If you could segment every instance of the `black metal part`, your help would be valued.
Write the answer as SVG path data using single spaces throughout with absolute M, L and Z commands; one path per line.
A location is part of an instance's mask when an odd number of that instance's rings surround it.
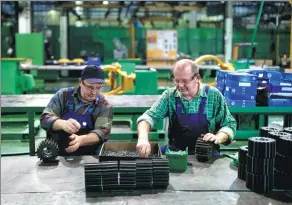
M 246 166 L 244 165 L 239 164 L 238 167 L 238 178 L 244 181 L 246 180 Z
M 246 164 L 246 156 L 248 152 L 248 146 L 241 146 L 240 148 L 239 146 L 238 159 L 238 163 L 243 166 L 247 165 Z
M 166 159 L 154 159 L 152 160 L 153 168 L 153 188 L 166 188 L 169 184 L 169 171 L 170 173 L 169 165 L 169 161 Z
M 139 188 L 152 188 L 153 178 L 153 169 L 152 160 L 144 159 L 146 160 L 136 160 L 136 187 Z
M 99 156 L 99 161 L 113 161 L 118 160 L 116 161 L 123 160 L 131 160 L 142 159 L 144 158 L 138 155 L 140 154 L 135 151 L 137 150 L 120 150 L 108 149 L 104 149 Z M 161 157 L 159 152 L 157 151 L 156 153 L 152 153 L 146 158 L 151 159 L 152 159 Z
M 276 140 L 270 138 L 264 137 L 252 137 L 248 139 L 248 155 L 252 157 L 261 158 L 270 158 L 275 157 L 276 153 Z
M 196 143 L 195 150 L 195 154 L 198 161 L 203 162 L 208 161 L 212 156 L 212 155 L 214 148 L 214 143 L 206 142 L 200 137 L 201 138 L 198 138 Z
M 288 127 L 284 128 L 284 131 L 289 133 L 292 134 L 292 127 Z
M 169 184 L 169 163 L 167 159 L 158 158 L 156 159 L 147 159 L 149 158 L 141 160 L 131 160 L 127 161 L 123 160 L 118 161 L 102 162 L 97 163 L 85 164 L 84 168 L 85 178 L 85 188 L 86 192 L 100 192 L 108 190 L 122 190 L 145 189 L 150 189 L 154 188 L 165 189 Z
M 292 190 L 292 174 L 285 173 L 280 171 L 277 169 L 275 169 L 274 172 L 274 188 L 279 189 L 283 189 Z
M 276 140 L 277 141 L 279 137 L 286 136 L 290 136 L 291 134 L 287 132 L 281 131 L 272 131 L 274 132 L 270 132 L 268 133 L 268 137 Z
M 263 193 L 272 191 L 274 184 L 274 175 L 258 175 L 247 172 L 246 173 L 246 187 L 252 191 L 260 193 Z
M 277 152 L 281 154 L 282 155 L 288 156 L 292 156 L 292 135 L 288 136 L 283 136 L 278 138 L 277 143 Z
M 290 174 L 292 174 L 292 156 L 288 156 L 282 155 L 279 153 L 277 153 L 275 159 L 275 169 L 279 170 L 278 171 Z
M 280 129 L 271 127 L 263 126 L 265 127 L 261 127 L 260 130 L 260 137 L 268 137 L 268 133 L 271 132 L 280 131 Z
M 246 171 L 253 174 L 257 174 L 272 175 L 274 170 L 274 163 L 275 159 L 273 158 L 259 158 L 251 157 L 247 155 L 246 167 Z
M 44 162 L 48 162 L 56 160 L 56 158 L 58 155 L 59 148 L 57 143 L 51 139 L 44 139 L 39 145 L 37 150 L 37 154 L 38 158 L 40 158 Z

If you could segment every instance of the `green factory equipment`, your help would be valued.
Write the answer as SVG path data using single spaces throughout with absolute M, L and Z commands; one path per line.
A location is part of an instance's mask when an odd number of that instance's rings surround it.
M 20 70 L 20 62 L 24 60 L 25 59 L 15 58 L 10 58 L 12 59 L 6 58 L 2 58 L 1 61 L 1 85 L 2 89 L 1 90 L 1 94 L 9 95 L 16 94 L 22 94 L 27 93 L 31 91 L 35 88 L 35 82 L 33 77 L 31 74 L 27 74 Z

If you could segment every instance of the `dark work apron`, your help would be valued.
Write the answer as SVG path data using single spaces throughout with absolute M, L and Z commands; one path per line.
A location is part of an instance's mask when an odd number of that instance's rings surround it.
M 173 116 L 171 120 L 172 120 L 172 124 L 169 128 L 169 145 L 174 148 L 181 150 L 185 150 L 187 146 L 189 150 L 194 150 L 196 143 L 197 139 L 203 134 L 208 133 L 208 123 L 207 116 L 204 112 L 206 105 L 207 101 L 207 97 L 203 97 L 199 106 L 198 113 L 192 114 L 187 114 L 183 113 L 183 104 L 180 98 L 176 96 L 176 112 Z M 205 86 L 206 95 L 208 95 L 209 86 Z
M 80 123 L 81 127 L 77 133 L 74 134 L 79 135 L 85 135 L 89 133 L 90 131 L 94 129 L 94 126 L 92 120 L 91 115 L 95 107 L 94 108 L 95 104 L 90 106 L 87 111 L 84 115 L 80 114 L 78 114 L 74 112 L 75 108 L 74 100 L 72 95 L 73 93 L 73 89 L 69 87 L 68 92 L 68 108 L 61 118 L 61 119 L 66 120 L 70 119 L 70 118 L 74 119 Z M 69 144 L 71 141 L 71 139 L 69 139 L 70 134 L 64 131 L 59 131 L 55 133 L 54 132 L 53 139 L 58 143 L 59 149 L 59 155 L 62 156 L 69 156 L 90 155 L 96 155 L 99 147 L 99 144 L 84 146 L 78 148 L 75 152 L 71 153 L 67 153 L 65 149 L 68 148 Z M 100 96 L 97 97 L 100 98 Z

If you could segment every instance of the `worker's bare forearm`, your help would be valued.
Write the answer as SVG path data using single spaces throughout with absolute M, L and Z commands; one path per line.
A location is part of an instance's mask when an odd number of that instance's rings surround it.
M 90 133 L 86 135 L 81 135 L 82 139 L 82 142 L 80 146 L 86 146 L 90 145 L 97 144 L 100 142 L 100 139 L 96 133 Z
M 228 141 L 229 137 L 226 133 L 222 132 L 218 132 L 216 135 L 218 140 L 220 144 L 225 142 Z
M 140 123 L 139 121 L 138 128 L 138 133 L 139 139 L 137 140 L 148 140 L 148 134 L 150 131 L 151 127 L 149 123 L 145 121 L 141 121 Z
M 63 130 L 63 126 L 65 122 L 65 120 L 59 119 L 58 119 L 53 123 L 52 130 L 56 131 L 61 130 Z

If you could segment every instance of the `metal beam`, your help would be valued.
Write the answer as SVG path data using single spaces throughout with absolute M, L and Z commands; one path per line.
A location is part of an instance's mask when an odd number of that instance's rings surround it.
M 144 6 L 141 6 L 138 8 L 143 9 L 147 9 L 151 11 L 171 11 L 175 10 L 182 11 L 191 11 L 202 10 L 206 10 L 206 7 L 196 6 L 178 6 L 160 5 L 148 5 Z M 126 8 L 126 6 L 124 6 L 117 4 L 110 4 L 106 5 L 102 4 L 88 4 L 88 3 L 86 4 L 79 5 L 73 4 L 65 4 L 61 5 L 61 7 L 68 8 L 74 8 L 78 6 L 78 7 L 89 8 Z

